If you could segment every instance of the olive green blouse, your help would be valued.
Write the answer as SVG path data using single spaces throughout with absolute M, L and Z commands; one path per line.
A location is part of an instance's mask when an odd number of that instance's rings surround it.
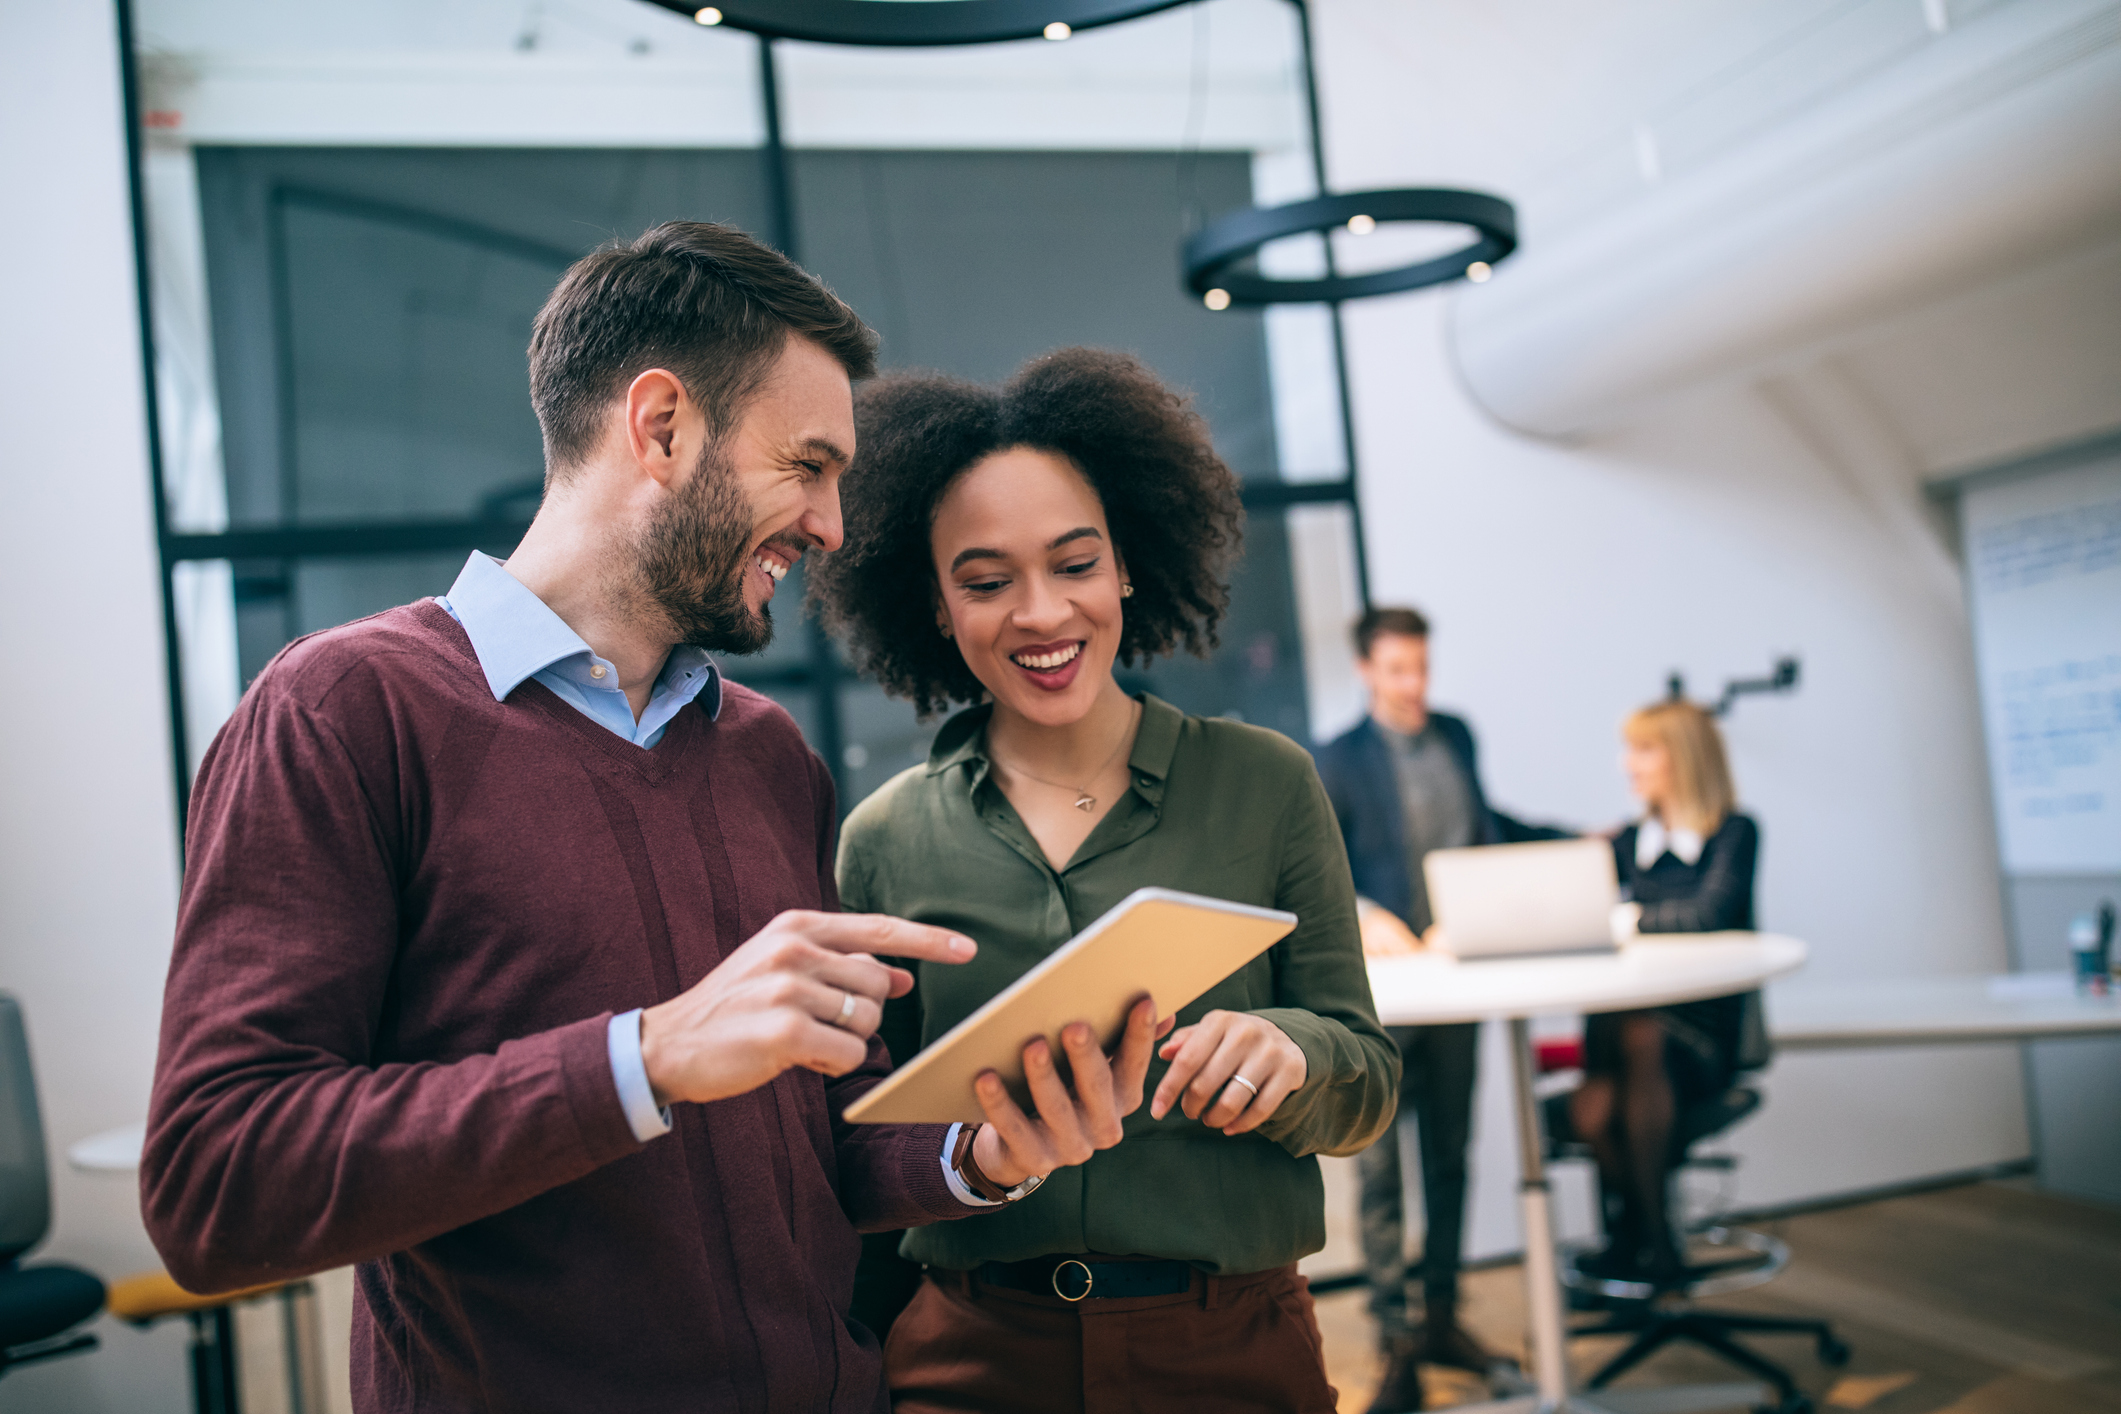
M 1063 870 L 1055 871 L 990 774 L 983 733 L 990 708 L 970 708 L 944 724 L 926 765 L 902 772 L 854 810 L 843 831 L 837 871 L 843 905 L 956 929 L 979 942 L 978 956 L 967 965 L 914 965 L 916 989 L 887 1010 L 883 1035 L 900 1061 L 942 1034 L 1138 887 L 1160 886 L 1297 913 L 1295 932 L 1179 1013 L 1182 1026 L 1215 1009 L 1255 1012 L 1282 1028 L 1305 1052 L 1308 1078 L 1264 1126 L 1233 1138 L 1173 1111 L 1154 1122 L 1145 1103 L 1126 1121 L 1124 1140 L 1080 1167 L 1058 1170 L 1034 1193 L 1007 1210 L 909 1231 L 901 1250 L 909 1259 L 953 1270 L 1044 1255 L 1092 1252 L 1189 1260 L 1215 1273 L 1245 1273 L 1289 1263 L 1324 1246 L 1323 1187 L 1315 1154 L 1356 1154 L 1385 1132 L 1395 1113 L 1401 1058 L 1377 1020 L 1359 941 L 1354 890 L 1336 819 L 1306 751 L 1280 734 L 1230 721 L 1194 717 L 1145 694 L 1127 796 L 1111 807 Z M 1152 1061 L 1145 1097 L 1167 1067 Z

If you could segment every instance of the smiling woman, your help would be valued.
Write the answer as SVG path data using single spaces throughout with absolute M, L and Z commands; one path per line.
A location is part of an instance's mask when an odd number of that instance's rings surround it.
M 1193 410 L 1133 358 L 1078 348 L 1037 359 L 999 392 L 938 377 L 890 378 L 857 396 L 858 455 L 844 482 L 845 545 L 813 568 L 811 595 L 862 669 L 927 712 L 973 702 L 942 726 L 927 763 L 900 774 L 856 808 L 845 826 L 837 870 L 844 905 L 957 927 L 981 942 L 977 960 L 957 970 L 914 968 L 916 987 L 888 1008 L 882 1033 L 899 1061 L 956 1024 L 1134 889 L 1154 884 L 1297 913 L 1296 932 L 1181 1012 L 1150 1073 L 1151 1101 L 1124 1121 L 1121 1141 L 980 1221 L 907 1236 L 901 1251 L 929 1273 L 901 1317 L 875 1302 L 855 1314 L 890 1333 L 886 1353 L 895 1410 L 1082 1410 L 1109 1381 L 1142 1409 L 1331 1410 L 1308 1293 L 1294 1262 L 1323 1244 L 1323 1193 L 1315 1154 L 1359 1152 L 1390 1122 L 1399 1058 L 1375 1020 L 1356 929 L 1352 883 L 1332 814 L 1306 751 L 1274 731 L 1191 715 L 1116 682 L 1113 664 L 1214 645 L 1242 523 L 1237 486 Z M 975 1167 L 984 1163 L 982 1131 L 966 1142 Z

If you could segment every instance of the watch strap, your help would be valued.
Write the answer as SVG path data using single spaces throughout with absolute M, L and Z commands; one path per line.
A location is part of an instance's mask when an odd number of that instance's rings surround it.
M 1004 1188 L 981 1171 L 974 1154 L 974 1142 L 983 1124 L 975 1123 L 961 1127 L 952 1156 L 952 1166 L 969 1189 L 987 1202 L 998 1204 L 1013 1203 L 1036 1189 L 1043 1181 L 1043 1175 L 1033 1175 L 1014 1188 Z

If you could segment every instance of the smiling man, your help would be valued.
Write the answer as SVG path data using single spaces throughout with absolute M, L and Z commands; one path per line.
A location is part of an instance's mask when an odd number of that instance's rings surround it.
M 945 929 L 837 911 L 831 778 L 782 709 L 720 677 L 706 650 L 754 652 L 770 639 L 774 586 L 807 552 L 841 543 L 838 480 L 855 448 L 850 383 L 872 372 L 874 336 L 844 303 L 780 255 L 725 227 L 673 222 L 578 262 L 538 315 L 530 351 L 532 397 L 546 438 L 547 497 L 507 564 L 474 553 L 447 594 L 297 641 L 262 672 L 201 764 L 141 1182 L 146 1222 L 173 1275 L 190 1290 L 218 1292 L 359 1262 L 352 1377 L 359 1410 L 882 1410 L 877 1341 L 847 1314 L 861 1229 L 897 1229 L 1007 1206 L 1039 1176 L 1112 1143 L 1140 1096 L 1154 1018 L 1138 1018 L 1111 1065 L 1077 1027 L 1065 1093 L 1041 1044 L 1029 1052 L 1038 1116 L 1001 1097 L 984 1126 L 851 1127 L 841 1111 L 884 1073 L 880 1011 L 912 978 L 873 956 L 962 963 L 974 945 Z

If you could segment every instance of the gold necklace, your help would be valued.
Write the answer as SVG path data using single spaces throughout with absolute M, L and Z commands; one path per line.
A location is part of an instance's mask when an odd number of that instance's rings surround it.
M 1035 775 L 1022 767 L 1008 763 L 1003 763 L 1011 773 L 1059 789 L 1077 791 L 1077 798 L 1074 802 L 1074 807 L 1087 813 L 1095 810 L 1099 799 L 1086 788 L 1074 786 Z M 1130 721 L 1113 751 L 1092 775 L 1092 782 L 1096 781 L 1120 754 L 1133 735 L 1140 707 L 1136 703 L 1135 714 L 1130 714 Z

